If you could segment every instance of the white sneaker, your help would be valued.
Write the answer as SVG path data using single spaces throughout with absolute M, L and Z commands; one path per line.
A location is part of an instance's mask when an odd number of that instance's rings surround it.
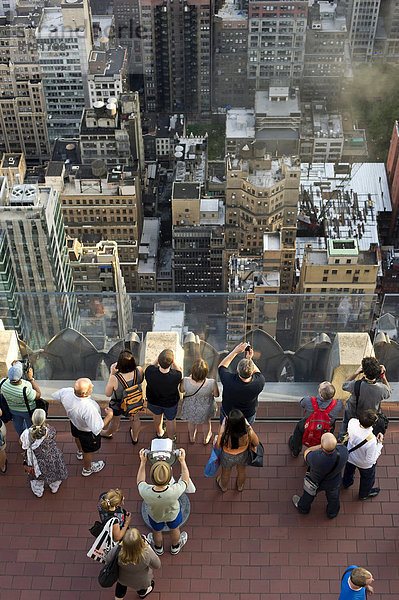
M 97 462 L 92 462 L 90 470 L 83 469 L 82 472 L 82 476 L 86 476 L 85 477 L 89 476 L 94 473 L 101 471 L 105 466 L 105 462 L 103 461 L 95 461 Z
M 172 546 L 171 545 L 170 551 L 172 555 L 178 554 L 183 546 L 186 544 L 188 538 L 188 534 L 185 532 L 181 532 L 180 536 L 179 545 L 175 548 Z
M 79 460 L 83 460 L 83 452 L 78 451 L 76 455 L 76 458 Z
M 154 542 L 153 538 L 153 534 L 151 532 L 147 535 L 147 539 L 153 549 L 157 555 L 161 556 L 164 552 L 164 550 L 163 546 L 160 548 L 156 548 Z

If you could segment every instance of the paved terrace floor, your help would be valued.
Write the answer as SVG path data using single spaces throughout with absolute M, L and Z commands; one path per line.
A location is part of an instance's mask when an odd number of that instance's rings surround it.
M 377 468 L 378 483 L 382 490 L 377 498 L 364 502 L 356 500 L 356 488 L 342 492 L 342 507 L 339 516 L 330 522 L 325 515 L 324 495 L 316 500 L 309 516 L 300 515 L 292 505 L 291 496 L 300 491 L 304 470 L 302 458 L 293 459 L 288 452 L 287 441 L 292 423 L 262 423 L 254 425 L 267 451 L 264 469 L 250 469 L 247 486 L 242 495 L 232 489 L 223 495 L 216 487 L 215 480 L 203 478 L 203 469 L 210 451 L 199 444 L 189 446 L 184 423 L 177 424 L 180 443 L 187 449 L 190 472 L 198 491 L 191 497 L 192 511 L 186 529 L 189 536 L 188 542 L 180 554 L 173 557 L 167 552 L 162 556 L 162 569 L 155 574 L 156 584 L 152 600 L 337 600 L 341 574 L 347 565 L 353 563 L 370 568 L 376 580 L 374 600 L 393 600 L 399 598 L 399 556 L 398 549 L 399 499 L 398 492 L 399 458 L 397 450 L 399 439 L 399 423 L 391 424 L 384 451 Z M 133 448 L 128 440 L 127 423 L 122 423 L 122 430 L 113 441 L 105 440 L 99 455 L 107 459 L 107 466 L 101 473 L 83 479 L 67 422 L 55 421 L 59 445 L 63 449 L 69 468 L 69 478 L 53 496 L 48 489 L 40 500 L 32 495 L 22 470 L 20 450 L 12 425 L 8 426 L 9 473 L 0 480 L 1 519 L 0 572 L 0 600 L 102 600 L 114 598 L 113 590 L 102 590 L 97 583 L 98 565 L 85 556 L 93 540 L 87 530 L 97 518 L 96 501 L 99 493 L 112 487 L 122 487 L 126 497 L 125 507 L 133 513 L 133 523 L 146 533 L 140 512 L 141 505 L 135 483 L 138 462 L 137 449 L 150 443 L 152 426 L 149 421 L 141 433 L 140 445 Z M 126 598 L 137 598 L 135 591 L 129 590 Z

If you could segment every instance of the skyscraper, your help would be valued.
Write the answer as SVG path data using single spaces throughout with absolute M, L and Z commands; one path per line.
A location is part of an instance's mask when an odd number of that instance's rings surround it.
M 249 5 L 248 60 L 248 76 L 252 90 L 267 88 L 270 78 L 286 79 L 289 83 L 298 85 L 303 67 L 308 7 L 308 2 L 294 0 L 290 3 L 268 0 L 264 1 L 250 0 Z
M 141 5 L 144 85 L 146 109 L 151 112 L 171 113 L 180 112 L 195 114 L 209 113 L 211 105 L 211 7 L 209 0 L 184 0 L 178 3 L 171 0 L 142 0 Z
M 8 281 L 13 280 L 17 294 L 17 306 L 20 322 L 20 333 L 25 341 L 33 348 L 40 347 L 53 336 L 65 327 L 76 327 L 78 318 L 75 300 L 68 293 L 73 291 L 72 277 L 68 261 L 66 240 L 60 202 L 58 192 L 50 187 L 19 183 L 9 189 L 5 189 L 1 198 L 0 227 L 4 232 L 4 239 L 8 247 L 3 259 L 9 260 L 8 273 L 13 272 L 13 277 L 8 276 Z M 4 266 L 3 273 L 7 271 Z
M 373 51 L 381 0 L 357 0 L 352 3 L 352 9 L 350 17 L 349 40 L 352 62 L 371 62 L 373 55 Z
M 46 118 L 47 118 L 42 76 L 40 71 L 34 25 L 27 27 L 25 22 L 18 25 L 16 21 L 15 24 L 5 25 L 0 27 L 0 150 L 9 153 L 24 153 L 28 162 L 40 162 L 49 158 L 50 149 Z
M 57 137 L 73 137 L 78 133 L 80 120 L 84 106 L 89 106 L 88 73 L 88 62 L 93 40 L 91 14 L 88 0 L 64 0 L 60 7 L 44 7 L 39 25 L 36 31 L 40 66 L 43 74 L 44 90 L 46 100 L 48 116 L 48 126 L 50 141 L 54 141 Z

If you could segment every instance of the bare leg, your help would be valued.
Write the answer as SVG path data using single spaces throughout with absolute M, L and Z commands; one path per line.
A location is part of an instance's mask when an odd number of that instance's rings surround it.
M 78 451 L 82 453 L 83 452 L 80 440 L 78 440 L 80 439 L 75 437 L 74 439 L 78 449 Z
M 171 537 L 171 541 L 173 546 L 177 546 L 179 544 L 180 540 L 180 527 L 177 527 L 177 528 L 170 530 Z
M 4 449 L 0 451 L 0 468 L 3 472 L 5 470 L 6 460 L 6 450 Z
M 210 418 L 209 420 L 202 424 L 203 434 L 203 442 L 205 445 L 208 444 L 212 436 L 212 426 Z
M 153 529 L 153 535 L 154 545 L 158 547 L 159 548 L 163 546 L 163 536 L 162 531 L 154 531 Z
M 174 421 L 167 421 L 167 432 L 168 438 L 173 439 L 175 435 L 176 431 L 176 419 L 172 420 Z
M 130 418 L 131 434 L 133 441 L 137 441 L 141 427 L 141 423 L 140 418 L 138 413 L 128 417 Z
M 189 422 L 188 423 L 188 427 L 189 441 L 194 444 L 197 431 L 197 427 L 196 424 Z
M 83 467 L 85 470 L 89 470 L 91 469 L 92 459 L 92 453 L 89 453 L 83 452 Z
M 222 468 L 222 472 L 220 478 L 220 484 L 223 490 L 226 490 L 228 487 L 229 482 L 231 473 L 231 469 L 227 469 L 223 467 Z
M 106 428 L 101 431 L 101 435 L 106 436 L 110 436 L 114 433 L 118 431 L 120 427 L 120 421 L 121 417 L 120 415 L 118 416 L 113 416 L 113 417 L 109 423 Z
M 163 430 L 162 426 L 163 422 L 163 414 L 159 415 L 153 414 L 153 418 L 155 427 L 156 434 L 161 436 L 163 434 Z
M 242 491 L 243 490 L 246 478 L 246 466 L 244 465 L 237 465 L 237 487 L 238 491 Z

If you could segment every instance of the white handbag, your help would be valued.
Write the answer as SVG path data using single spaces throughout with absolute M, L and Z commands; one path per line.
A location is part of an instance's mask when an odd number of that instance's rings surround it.
M 99 535 L 95 540 L 92 546 L 88 552 L 87 556 L 98 562 L 104 563 L 107 554 L 117 543 L 113 538 L 112 530 L 114 525 L 118 523 L 118 518 L 112 518 L 107 521 L 104 526 L 103 529 Z

